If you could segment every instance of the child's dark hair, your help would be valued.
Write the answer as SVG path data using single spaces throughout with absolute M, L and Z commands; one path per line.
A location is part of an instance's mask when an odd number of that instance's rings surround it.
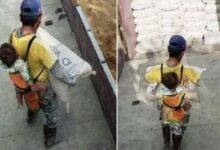
M 179 80 L 177 74 L 174 72 L 170 72 L 168 73 L 164 73 L 162 79 L 162 84 L 164 84 L 164 86 L 171 90 L 175 90 L 179 83 Z
M 15 49 L 11 44 L 7 43 L 3 43 L 0 48 L 0 58 L 3 63 L 9 67 L 14 63 L 17 58 L 16 50 Z M 8 58 L 9 57 L 11 58 Z

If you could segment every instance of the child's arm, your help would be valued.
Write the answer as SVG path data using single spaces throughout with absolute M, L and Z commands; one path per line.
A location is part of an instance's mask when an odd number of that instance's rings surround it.
M 160 110 L 163 104 L 162 95 L 161 91 L 162 92 L 159 88 L 160 84 L 161 83 L 156 83 L 155 89 L 151 92 L 155 94 L 157 98 L 158 108 Z M 159 90 L 158 91 L 158 89 L 159 89 Z
M 15 63 L 15 68 L 21 75 L 23 79 L 27 82 L 30 87 L 32 91 L 38 91 L 37 86 L 35 86 L 35 85 L 31 79 L 31 77 L 28 70 L 27 64 L 21 59 L 17 59 Z
M 154 89 L 152 90 L 152 94 L 154 95 L 158 94 L 156 93 L 159 86 L 159 83 L 156 83 L 156 85 Z
M 148 100 L 150 101 L 154 101 L 158 99 L 157 94 L 157 90 L 158 86 L 157 83 L 153 83 L 155 84 L 149 84 L 146 91 L 146 95 Z
M 16 96 L 18 104 L 18 108 L 21 108 L 19 109 L 23 108 L 23 97 L 22 93 L 18 92 L 20 91 L 15 90 L 16 92 Z
M 28 69 L 27 65 L 23 60 L 19 58 L 20 59 L 17 59 L 14 66 L 15 66 L 15 70 L 19 72 L 24 80 L 28 82 L 31 80 L 31 79 Z

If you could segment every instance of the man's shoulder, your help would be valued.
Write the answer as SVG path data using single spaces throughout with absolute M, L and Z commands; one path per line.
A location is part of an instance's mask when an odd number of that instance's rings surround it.
M 32 45 L 38 45 L 38 46 L 47 48 L 49 47 L 47 43 L 43 41 L 40 37 L 33 33 L 27 34 L 28 35 L 23 35 L 23 36 L 18 33 L 20 33 L 20 29 L 14 29 L 10 34 L 11 37 L 9 38 L 16 38 L 19 43 L 23 44 L 27 43 L 26 44 L 30 42 L 30 41 L 34 36 L 37 37 L 33 40 Z
M 36 38 L 34 40 L 33 44 L 35 44 L 41 47 L 48 48 L 49 48 L 49 45 L 39 37 L 37 35 Z
M 54 52 L 48 44 L 43 40 L 39 37 L 36 37 L 32 44 L 32 48 L 37 50 L 38 54 L 43 53 L 44 55 L 45 52 L 50 54 L 53 55 L 50 53 L 54 53 Z
M 153 66 L 147 67 L 146 71 L 145 76 L 146 81 L 152 83 L 156 82 L 160 82 L 160 77 L 161 79 L 160 74 L 160 66 L 162 65 L 155 65 Z
M 157 64 L 157 65 L 150 66 L 146 68 L 146 72 L 157 71 L 161 68 L 161 64 Z

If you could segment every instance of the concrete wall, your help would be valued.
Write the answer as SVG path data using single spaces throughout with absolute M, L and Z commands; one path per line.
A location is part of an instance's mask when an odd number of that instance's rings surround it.
M 95 76 L 91 76 L 91 79 L 93 83 L 100 101 L 103 110 L 109 124 L 113 136 L 116 140 L 116 89 L 115 80 L 114 80 L 105 60 L 99 47 L 94 37 L 86 18 L 83 13 L 80 6 L 77 6 L 77 4 L 73 4 L 71 0 L 61 0 L 62 3 L 67 15 L 70 25 L 72 29 L 75 34 L 77 43 L 79 47 L 83 59 L 84 59 L 89 62 L 97 73 L 97 75 Z
M 125 58 L 124 49 L 120 48 L 118 50 L 118 79 L 119 79 L 123 69 L 125 62 Z
M 135 51 L 136 41 L 137 36 L 135 32 L 135 26 L 134 21 L 132 15 L 132 10 L 130 6 L 132 0 L 119 0 L 118 3 L 119 14 L 120 16 L 121 26 L 120 30 L 122 31 L 123 36 L 124 36 L 127 47 L 127 54 L 130 59 L 133 59 L 136 53 Z
M 118 59 L 118 63 L 117 64 L 118 68 L 117 71 L 117 75 L 118 79 L 119 79 L 125 64 L 126 58 L 125 53 L 125 49 L 119 36 L 119 34 L 117 39 L 118 47 L 118 51 L 117 49 L 118 56 L 117 54 Z

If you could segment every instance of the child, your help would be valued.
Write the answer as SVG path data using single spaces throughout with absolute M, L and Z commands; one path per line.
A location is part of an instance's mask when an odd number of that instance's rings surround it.
M 25 62 L 21 58 L 20 59 L 16 53 L 15 48 L 11 45 L 7 43 L 3 43 L 0 48 L 0 59 L 2 62 L 3 67 L 9 72 L 9 75 L 11 79 L 15 86 L 15 90 L 18 103 L 18 107 L 21 108 L 23 107 L 23 100 L 24 94 L 30 91 L 36 91 L 43 88 L 43 86 L 41 85 L 34 85 L 29 74 L 27 66 Z
M 161 84 L 157 85 L 156 88 L 156 96 L 158 97 L 159 101 L 159 106 L 161 113 L 162 128 L 164 141 L 164 149 L 169 149 L 170 147 L 170 129 L 172 132 L 173 146 L 173 150 L 179 150 L 181 143 L 182 137 L 187 124 L 189 120 L 189 111 L 191 107 L 191 105 L 185 95 L 184 89 L 180 86 L 180 82 L 176 73 L 172 72 L 170 72 L 162 75 L 162 80 Z

